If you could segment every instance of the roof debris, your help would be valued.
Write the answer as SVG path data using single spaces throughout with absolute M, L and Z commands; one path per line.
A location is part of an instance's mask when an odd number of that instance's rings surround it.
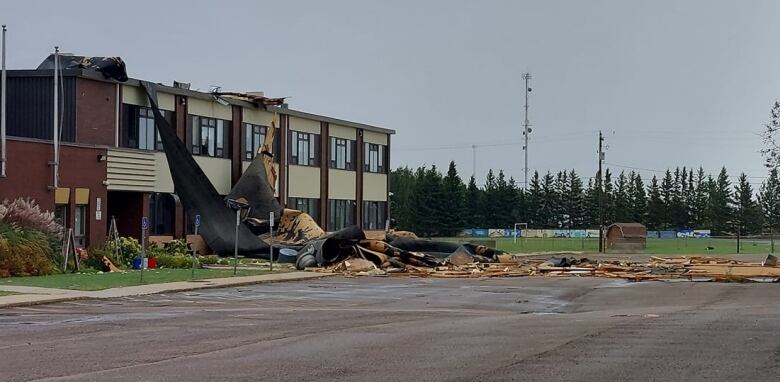
M 647 261 L 632 261 L 625 259 L 613 259 L 593 260 L 582 257 L 561 257 L 557 256 L 547 259 L 513 255 L 502 255 L 490 262 L 475 261 L 463 263 L 465 256 L 459 255 L 439 266 L 427 267 L 416 265 L 407 265 L 401 271 L 396 265 L 380 266 L 370 272 L 365 260 L 351 257 L 340 262 L 323 268 L 306 268 L 311 271 L 331 273 L 342 273 L 346 275 L 399 275 L 425 277 L 454 278 L 513 277 L 533 276 L 562 277 L 568 276 L 617 278 L 632 281 L 653 281 L 676 280 L 734 282 L 780 282 L 780 266 L 765 264 L 767 262 L 747 262 L 718 257 L 687 256 L 677 257 L 652 257 Z M 362 264 L 358 268 L 355 264 Z

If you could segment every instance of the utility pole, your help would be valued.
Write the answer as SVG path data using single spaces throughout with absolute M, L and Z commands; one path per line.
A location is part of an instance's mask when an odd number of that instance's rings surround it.
M 528 96 L 531 89 L 529 86 L 529 81 L 531 78 L 531 73 L 525 73 L 521 76 L 525 81 L 525 90 L 524 123 L 524 131 L 523 129 L 524 143 L 523 147 L 524 153 L 524 182 L 523 191 L 527 190 L 528 182 L 528 137 L 531 130 L 529 129 L 528 108 L 529 110 L 528 100 Z
M 599 215 L 599 252 L 602 253 L 605 251 L 603 238 L 604 224 L 604 211 L 603 200 L 604 188 L 602 172 L 602 166 L 604 159 L 603 143 L 604 139 L 601 131 L 599 131 L 598 146 L 598 193 Z
M 473 168 L 472 175 L 475 179 L 476 181 L 476 166 L 477 162 L 476 153 L 477 146 L 475 145 L 473 145 L 471 146 L 472 150 L 472 155 L 473 165 L 472 170 Z
M 6 75 L 6 25 L 2 25 L 2 48 L 0 70 L 1 71 L 0 78 L 0 149 L 0 177 L 6 177 L 7 159 L 6 134 L 6 105 L 7 101 L 6 92 L 6 84 L 7 80 Z
M 57 190 L 59 183 L 59 139 L 60 135 L 59 116 L 59 80 L 58 76 L 59 66 L 59 47 L 55 45 L 54 58 L 53 83 L 54 84 L 53 115 L 53 149 L 54 153 L 53 168 L 53 189 Z

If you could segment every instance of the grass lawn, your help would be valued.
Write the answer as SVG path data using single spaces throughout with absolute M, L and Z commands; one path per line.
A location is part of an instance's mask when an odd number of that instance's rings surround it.
M 15 292 L 4 291 L 0 290 L 0 297 L 4 296 L 18 294 Z
M 648 239 L 646 253 L 650 254 L 687 255 L 707 255 L 736 254 L 736 239 L 712 238 L 695 239 L 691 238 L 676 238 L 674 239 Z M 512 238 L 474 238 L 474 240 L 495 240 L 498 249 L 514 253 L 523 253 L 553 251 L 575 251 L 598 252 L 598 239 L 594 238 L 585 239 L 571 238 L 529 238 L 525 241 L 519 237 L 516 244 Z M 766 254 L 771 252 L 770 241 L 765 239 L 742 239 L 740 253 Z M 448 240 L 466 242 L 468 238 L 444 238 Z M 780 240 L 776 247 L 780 252 Z M 712 250 L 707 249 L 712 246 Z
M 0 279 L 0 285 L 14 285 L 64 289 L 87 290 L 98 290 L 110 288 L 140 285 L 140 271 L 133 270 L 120 273 L 98 273 L 94 272 L 74 274 L 60 274 L 44 276 L 15 277 Z M 191 269 L 151 269 L 144 271 L 143 284 L 152 284 L 191 280 Z M 221 270 L 195 269 L 195 279 L 233 277 L 233 270 Z M 271 272 L 260 270 L 238 270 L 237 276 L 245 276 L 267 274 Z

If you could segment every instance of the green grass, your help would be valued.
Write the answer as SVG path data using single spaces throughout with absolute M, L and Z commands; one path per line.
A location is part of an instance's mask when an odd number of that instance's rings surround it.
M 4 291 L 0 290 L 0 297 L 3 296 L 18 294 L 16 292 Z
M 678 238 L 674 239 L 648 239 L 646 254 L 689 255 L 706 254 L 711 255 L 736 254 L 736 239 L 717 238 L 695 239 Z M 553 251 L 575 251 L 598 252 L 598 239 L 594 238 L 585 239 L 569 238 L 529 238 L 525 241 L 519 237 L 516 244 L 512 238 L 474 238 L 474 240 L 495 240 L 497 249 L 515 253 L 523 253 Z M 742 239 L 740 253 L 766 254 L 771 252 L 770 242 L 766 239 Z M 468 238 L 446 238 L 443 240 L 466 242 Z M 780 240 L 776 247 L 780 252 Z M 713 250 L 708 250 L 707 247 L 713 247 Z
M 13 277 L 0 280 L 0 285 L 14 285 L 64 289 L 87 290 L 100 290 L 110 288 L 141 285 L 140 278 L 140 271 L 128 271 L 121 273 L 96 273 L 60 274 L 45 276 Z M 191 269 L 152 269 L 144 271 L 143 284 L 152 284 L 191 280 Z M 221 278 L 233 276 L 233 270 L 221 270 L 195 269 L 195 279 Z M 263 275 L 271 272 L 259 270 L 238 270 L 237 276 Z

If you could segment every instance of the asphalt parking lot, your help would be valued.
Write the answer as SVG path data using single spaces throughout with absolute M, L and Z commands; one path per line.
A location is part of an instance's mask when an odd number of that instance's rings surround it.
M 203 380 L 264 381 L 522 380 L 534 381 L 655 380 L 693 381 L 702 380 L 780 380 L 780 287 L 776 284 L 733 284 L 694 282 L 657 282 L 635 283 L 609 279 L 536 277 L 497 279 L 334 278 L 104 300 L 86 300 L 0 310 L 0 381 L 97 381 L 199 381 Z

